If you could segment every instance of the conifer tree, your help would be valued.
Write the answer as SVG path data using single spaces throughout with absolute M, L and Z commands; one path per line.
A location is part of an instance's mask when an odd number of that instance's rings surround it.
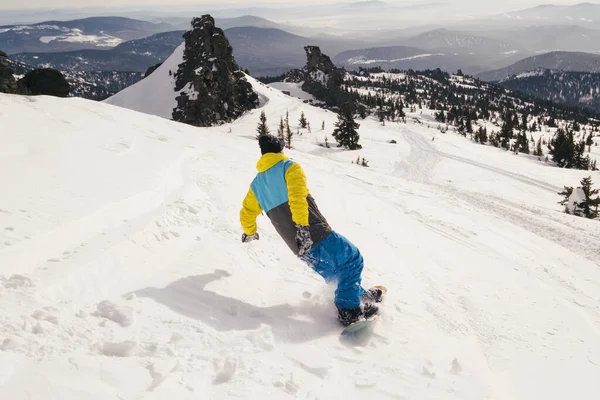
M 332 135 L 338 143 L 338 147 L 344 147 L 350 150 L 362 149 L 362 147 L 359 143 L 359 136 L 357 129 L 361 126 L 355 122 L 354 117 L 355 105 L 351 102 L 345 102 L 339 109 L 337 122 L 334 124 L 335 128 Z
M 569 199 L 572 194 L 573 190 L 573 187 L 571 187 L 563 186 L 563 191 L 558 193 L 560 195 L 564 197 L 558 204 L 564 206 L 564 211 L 565 213 L 569 213 L 568 203 Z
M 521 126 L 521 130 L 525 132 L 528 130 L 528 117 L 527 113 L 523 113 L 522 116 Z
M 325 128 L 325 122 L 323 119 L 322 126 L 322 130 L 326 129 Z
M 305 117 L 304 113 L 302 110 L 301 115 L 299 121 L 300 127 L 304 129 L 305 128 L 307 128 L 307 121 Z
M 571 168 L 573 167 L 574 146 L 572 130 L 567 132 L 563 129 L 559 128 L 554 138 L 550 142 L 548 146 L 550 155 L 552 156 L 552 160 L 560 167 Z
M 590 162 L 589 156 L 584 157 L 585 151 L 585 142 L 581 141 L 580 143 L 575 145 L 574 149 L 573 158 L 573 168 L 583 170 L 588 170 Z
M 289 113 L 290 112 L 286 111 L 285 124 L 285 135 L 286 147 L 289 149 L 293 148 L 292 147 L 292 141 L 293 133 L 289 125 Z
M 516 146 L 518 150 L 518 152 L 528 154 L 530 153 L 529 144 L 529 142 L 525 133 L 521 132 L 518 136 Z
M 476 136 L 478 137 L 478 139 L 479 143 L 484 144 L 486 144 L 488 140 L 487 127 L 480 127 Z
M 260 115 L 260 121 L 256 129 L 257 133 L 257 139 L 261 136 L 269 135 L 270 133 L 269 129 L 267 125 L 267 121 L 266 116 L 264 110 L 263 110 Z
M 383 126 L 385 126 L 385 112 L 382 105 L 380 105 L 377 111 L 377 116 L 380 123 L 382 123 Z
M 593 143 L 593 139 L 592 132 L 590 132 L 588 136 L 586 142 L 587 147 L 588 145 L 588 152 L 591 152 L 591 147 Z
M 284 138 L 285 126 L 284 122 L 283 117 L 280 117 L 280 123 L 278 129 L 278 137 L 282 139 Z
M 543 156 L 543 152 L 542 148 L 541 137 L 540 137 L 536 145 L 536 148 L 533 154 L 536 156 L 540 157 Z
M 581 179 L 581 188 L 585 195 L 585 200 L 577 204 L 582 211 L 583 215 L 587 218 L 593 219 L 598 218 L 599 214 L 598 209 L 600 205 L 600 198 L 598 195 L 600 189 L 592 189 L 592 183 L 591 176 Z

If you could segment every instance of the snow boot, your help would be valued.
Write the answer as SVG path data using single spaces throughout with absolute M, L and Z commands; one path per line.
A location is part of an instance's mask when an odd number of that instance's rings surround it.
M 362 296 L 361 300 L 366 301 L 368 301 L 378 303 L 382 301 L 385 293 L 386 291 L 384 287 L 380 286 L 376 286 L 366 290 L 365 291 Z
M 347 326 L 351 324 L 359 321 L 362 319 L 369 319 L 379 311 L 377 306 L 371 303 L 366 303 L 352 309 L 346 308 L 341 308 L 336 306 L 338 310 L 338 318 L 340 322 L 343 326 Z

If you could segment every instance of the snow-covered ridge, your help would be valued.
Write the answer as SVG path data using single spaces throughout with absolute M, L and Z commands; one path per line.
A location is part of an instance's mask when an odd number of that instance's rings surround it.
M 106 103 L 165 118 L 170 119 L 172 118 L 173 109 L 177 106 L 176 97 L 178 95 L 175 91 L 175 73 L 180 65 L 183 61 L 183 54 L 185 47 L 185 43 L 182 43 L 165 62 L 150 75 L 144 79 L 105 100 Z M 167 93 L 172 93 L 171 97 Z
M 32 26 L 22 25 L 0 29 L 0 34 L 12 31 L 21 34 L 30 34 L 30 32 L 38 30 L 41 31 L 56 31 L 57 34 L 44 36 L 39 36 L 39 41 L 46 44 L 53 41 L 77 43 L 93 43 L 99 46 L 114 47 L 123 42 L 122 39 L 106 34 L 102 32 L 98 35 L 84 34 L 82 30 L 75 28 L 71 28 L 55 25 L 34 25 Z
M 408 60 L 418 59 L 436 56 L 443 56 L 446 54 L 440 53 L 433 54 L 423 54 L 412 56 L 400 58 L 385 60 L 387 59 L 375 59 L 373 60 L 369 59 L 365 56 L 359 56 L 348 59 L 348 63 L 352 65 L 361 64 L 372 64 L 386 62 L 394 62 Z

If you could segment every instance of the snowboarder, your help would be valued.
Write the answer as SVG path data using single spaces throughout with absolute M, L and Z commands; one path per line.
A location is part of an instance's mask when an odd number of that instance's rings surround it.
M 333 230 L 319 210 L 307 187 L 305 174 L 299 164 L 291 160 L 283 154 L 284 140 L 271 135 L 263 135 L 258 140 L 262 155 L 257 164 L 258 173 L 252 182 L 243 203 L 240 213 L 240 219 L 243 229 L 242 242 L 246 243 L 258 239 L 256 218 L 264 211 L 270 219 L 276 230 L 292 251 L 301 259 L 310 265 L 327 282 L 337 283 L 334 302 L 338 311 L 338 317 L 343 326 L 347 326 L 363 318 L 368 318 L 378 313 L 378 307 L 373 303 L 382 301 L 383 291 L 376 287 L 366 291 L 361 285 L 361 275 L 363 268 L 363 259 L 358 249 L 347 239 Z

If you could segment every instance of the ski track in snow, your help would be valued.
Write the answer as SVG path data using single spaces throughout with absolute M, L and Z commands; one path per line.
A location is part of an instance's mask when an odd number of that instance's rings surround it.
M 201 130 L 107 105 L 77 100 L 0 96 L 8 115 L 31 114 L 33 128 L 23 128 L 21 117 L 5 122 L 18 132 L 0 136 L 0 165 L 10 166 L 0 183 L 15 192 L 0 201 L 1 240 L 12 244 L 0 246 L 0 350 L 0 399 L 55 398 L 65 399 L 244 398 L 349 398 L 532 399 L 594 398 L 600 389 L 600 307 L 599 232 L 596 223 L 559 213 L 556 194 L 570 172 L 556 169 L 555 179 L 527 170 L 531 162 L 448 134 L 431 139 L 431 131 L 414 124 L 381 126 L 374 120 L 361 121 L 361 152 L 347 152 L 315 146 L 324 139 L 322 120 L 330 133 L 336 114 L 312 107 L 253 80 L 273 129 L 287 109 L 293 122 L 303 110 L 313 126 L 313 133 L 303 131 L 289 155 L 303 163 L 314 198 L 332 225 L 358 245 L 365 257 L 364 285 L 385 284 L 390 290 L 379 321 L 370 333 L 342 339 L 332 303 L 332 288 L 292 256 L 265 217 L 259 217 L 260 242 L 240 243 L 239 210 L 259 155 L 253 132 L 261 110 L 254 110 L 231 125 Z M 358 154 L 370 160 L 371 169 L 351 164 Z M 58 138 L 45 139 L 36 131 L 42 124 Z M 68 167 L 58 160 L 71 156 Z M 17 174 L 31 187 L 20 186 Z

